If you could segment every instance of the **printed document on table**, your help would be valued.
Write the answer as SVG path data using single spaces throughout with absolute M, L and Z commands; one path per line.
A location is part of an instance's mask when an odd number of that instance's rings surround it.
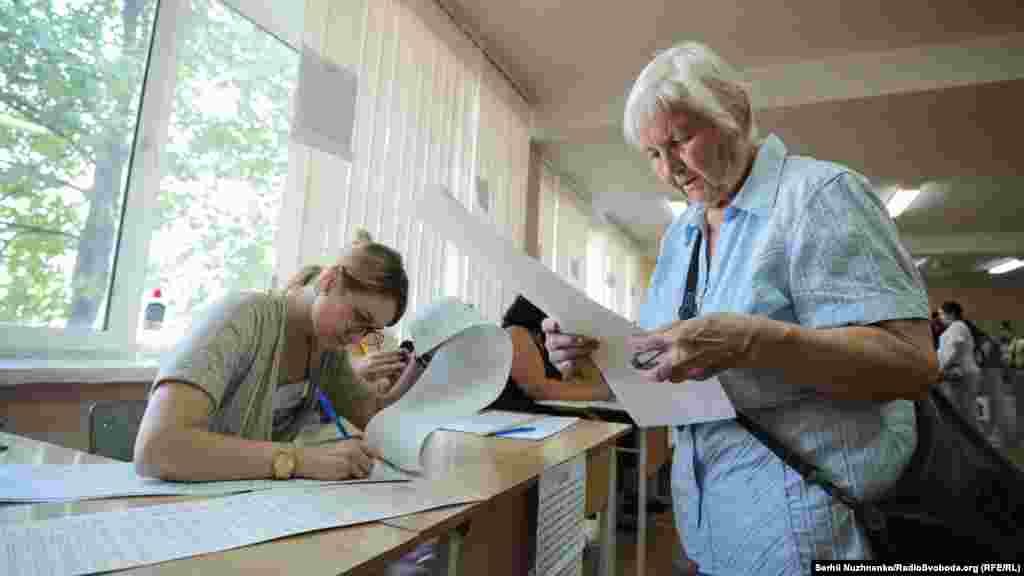
M 500 434 L 502 438 L 524 439 L 531 440 L 541 440 L 557 434 L 575 424 L 580 419 L 576 417 L 554 416 L 548 416 L 532 421 L 526 424 L 527 430 Z
M 580 455 L 575 458 L 544 472 L 539 479 L 536 548 L 534 567 L 534 576 L 556 576 L 563 573 L 572 566 L 577 574 L 582 567 L 582 555 L 585 543 L 584 523 L 586 497 L 586 455 Z
M 419 380 L 396 402 L 377 413 L 368 424 L 366 430 L 366 441 L 378 449 L 385 459 L 403 470 L 419 472 L 422 468 L 420 458 L 421 447 L 430 434 L 452 422 L 476 413 L 496 400 L 506 384 L 512 361 L 512 342 L 506 331 L 496 324 L 486 323 L 467 327 L 438 348 Z
M 416 213 L 458 247 L 461 253 L 473 255 L 480 262 L 495 263 L 494 272 L 508 289 L 521 293 L 550 316 L 556 318 L 564 331 L 591 335 L 600 339 L 602 346 L 592 355 L 618 400 L 636 423 L 641 426 L 679 425 L 699 422 L 735 418 L 735 410 L 717 378 L 699 381 L 652 383 L 643 379 L 630 365 L 631 355 L 627 345 L 627 338 L 638 331 L 630 322 L 593 301 L 535 259 L 519 251 L 505 239 L 500 237 L 478 217 L 468 212 L 459 201 L 438 190 L 426 191 L 416 204 Z
M 542 415 L 498 410 L 489 410 L 446 424 L 443 428 L 447 430 L 484 435 L 490 435 L 501 431 L 528 425 L 533 426 L 533 422 L 539 420 Z
M 206 482 L 173 482 L 137 476 L 133 463 L 119 462 L 115 463 L 66 465 L 0 464 L 0 502 L 15 503 L 75 501 L 116 497 L 170 495 L 212 496 L 263 490 L 287 488 L 306 488 L 339 484 L 406 481 L 410 477 L 384 462 L 377 462 L 369 478 L 329 482 L 304 479 L 278 480 L 245 480 Z
M 442 483 L 417 481 L 413 482 L 332 486 L 315 489 L 282 489 L 203 500 L 65 517 L 20 524 L 0 524 L 0 574 L 7 576 L 73 576 L 118 570 L 231 549 L 313 531 L 375 521 L 436 508 L 480 500 L 479 496 Z

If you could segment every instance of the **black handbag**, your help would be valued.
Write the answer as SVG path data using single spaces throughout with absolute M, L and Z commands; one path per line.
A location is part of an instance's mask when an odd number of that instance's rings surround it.
M 737 422 L 808 482 L 816 485 L 851 509 L 870 541 L 874 559 L 888 561 L 975 561 L 984 562 L 1017 561 L 1024 560 L 1024 473 L 992 447 L 980 433 L 967 422 L 942 394 L 933 389 L 925 400 L 915 402 L 918 443 L 911 461 L 899 480 L 877 501 L 858 501 L 819 469 L 799 457 L 745 414 L 738 414 Z
M 990 445 L 977 429 L 969 424 L 944 395 L 933 387 L 926 399 L 915 402 L 917 446 L 909 464 L 897 482 L 877 501 L 860 501 L 836 483 L 822 470 L 807 462 L 779 441 L 746 414 L 737 412 L 737 422 L 809 483 L 819 486 L 832 497 L 850 508 L 868 536 L 874 559 L 886 561 L 968 561 L 991 562 L 1024 560 L 1024 473 Z M 697 316 L 696 292 L 701 235 L 699 231 L 691 258 L 683 301 L 678 311 L 679 319 L 684 320 Z

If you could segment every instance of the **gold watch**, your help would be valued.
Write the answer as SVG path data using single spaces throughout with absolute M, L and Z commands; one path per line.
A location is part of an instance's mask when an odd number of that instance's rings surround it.
M 272 475 L 274 479 L 281 480 L 286 480 L 292 478 L 296 470 L 298 462 L 296 451 L 292 448 L 286 448 L 275 452 L 272 462 Z

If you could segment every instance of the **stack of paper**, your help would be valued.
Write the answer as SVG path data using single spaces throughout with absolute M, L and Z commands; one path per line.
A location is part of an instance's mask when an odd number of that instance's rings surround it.
M 484 435 L 490 435 L 506 430 L 529 425 L 543 417 L 536 414 L 532 414 L 497 410 L 488 410 L 466 418 L 459 419 L 443 427 L 447 430 Z
M 525 426 L 519 428 L 497 433 L 503 438 L 509 438 L 535 440 L 541 440 L 557 434 L 576 423 L 580 419 L 576 417 L 547 416 L 530 422 Z
M 383 462 L 377 462 L 369 478 L 330 482 L 302 479 L 283 480 L 247 480 L 208 482 L 172 482 L 137 476 L 132 463 L 119 463 L 66 465 L 0 464 L 0 503 L 62 502 L 132 496 L 180 495 L 211 496 L 283 488 L 306 488 L 348 483 L 367 483 L 405 481 L 410 477 Z
M 0 524 L 0 573 L 9 576 L 75 576 L 122 569 L 231 549 L 307 532 L 379 520 L 435 508 L 480 500 L 479 496 L 440 483 L 418 482 L 366 484 L 305 489 L 285 489 L 211 499 L 73 516 L 19 524 Z

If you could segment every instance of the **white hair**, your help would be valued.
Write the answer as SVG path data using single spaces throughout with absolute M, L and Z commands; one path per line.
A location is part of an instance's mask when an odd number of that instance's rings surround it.
M 660 110 L 670 111 L 681 108 L 708 118 L 721 129 L 746 138 L 749 143 L 757 142 L 758 133 L 751 108 L 750 90 L 746 82 L 738 72 L 707 46 L 696 42 L 685 42 L 659 53 L 643 70 L 632 86 L 624 112 L 624 136 L 630 145 L 641 148 L 639 135 L 642 127 Z M 746 134 L 742 134 L 742 120 L 747 120 Z

